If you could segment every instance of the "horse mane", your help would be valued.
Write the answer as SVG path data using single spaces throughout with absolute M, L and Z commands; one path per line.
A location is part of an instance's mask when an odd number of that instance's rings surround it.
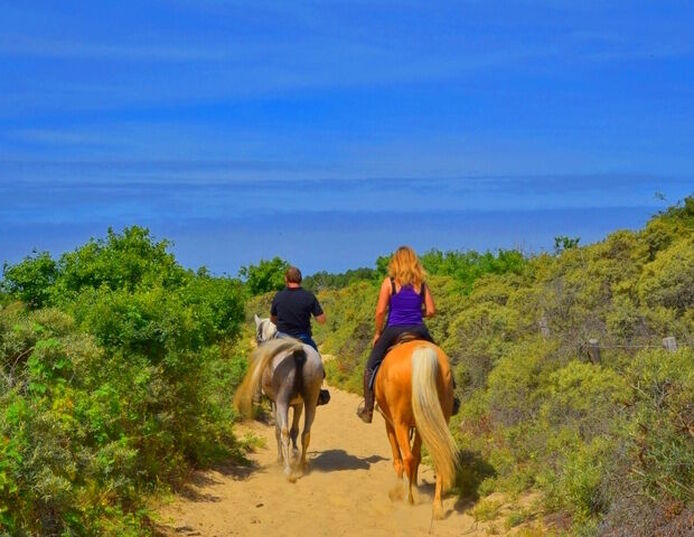
M 457 448 L 449 429 L 441 407 L 436 382 L 439 367 L 437 353 L 429 346 L 418 346 L 411 355 L 412 375 L 412 408 L 417 429 L 434 460 L 434 465 L 437 473 L 441 477 L 444 490 L 452 485 L 456 474 L 457 454 Z
M 247 418 L 251 416 L 252 412 L 252 401 L 253 395 L 257 392 L 260 387 L 262 377 L 262 373 L 276 355 L 283 352 L 290 351 L 298 358 L 297 363 L 302 365 L 300 352 L 305 362 L 305 356 L 302 342 L 292 339 L 274 339 L 256 348 L 250 355 L 250 363 L 249 368 L 242 382 L 235 393 L 234 400 L 234 406 L 238 409 L 242 416 Z

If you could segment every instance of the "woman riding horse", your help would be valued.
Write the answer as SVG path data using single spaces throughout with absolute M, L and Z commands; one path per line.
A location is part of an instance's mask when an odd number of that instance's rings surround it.
M 364 405 L 358 409 L 358 415 L 365 423 L 372 423 L 374 404 L 373 377 L 390 347 L 405 333 L 413 334 L 415 338 L 433 342 L 422 318 L 434 316 L 436 310 L 432 296 L 424 281 L 425 273 L 413 249 L 407 246 L 402 246 L 395 252 L 388 266 L 388 274 L 381 286 L 375 313 L 375 332 L 372 351 L 365 367 L 363 381 Z

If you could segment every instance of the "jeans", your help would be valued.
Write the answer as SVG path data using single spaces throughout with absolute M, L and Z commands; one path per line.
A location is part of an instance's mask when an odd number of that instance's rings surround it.
M 297 335 L 292 335 L 281 332 L 277 332 L 277 337 L 282 338 L 292 338 L 300 340 L 303 343 L 308 345 L 312 347 L 317 351 L 319 351 L 317 345 L 310 335 L 305 333 Z

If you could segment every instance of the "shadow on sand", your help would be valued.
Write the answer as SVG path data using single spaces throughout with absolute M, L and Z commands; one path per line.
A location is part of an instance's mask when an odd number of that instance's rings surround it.
M 352 455 L 341 449 L 334 449 L 321 452 L 316 456 L 310 459 L 309 467 L 313 471 L 329 472 L 347 470 L 368 469 L 371 464 L 382 461 L 387 459 L 378 455 L 362 458 Z
M 453 509 L 461 513 L 469 509 L 476 501 L 479 497 L 479 487 L 485 479 L 495 477 L 497 474 L 493 466 L 477 452 L 464 450 L 460 453 L 459 464 L 459 469 L 456 476 L 455 488 L 454 492 L 459 496 Z

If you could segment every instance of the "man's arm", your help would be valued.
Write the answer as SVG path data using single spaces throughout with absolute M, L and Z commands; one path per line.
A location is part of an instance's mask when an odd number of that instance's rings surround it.
M 271 304 L 270 315 L 270 319 L 273 324 L 277 325 L 277 320 L 278 322 L 277 315 L 277 301 L 278 297 L 276 293 Z
M 317 323 L 322 324 L 326 323 L 326 316 L 318 300 L 314 294 L 313 299 L 313 303 L 311 308 L 311 312 L 313 315 Z

